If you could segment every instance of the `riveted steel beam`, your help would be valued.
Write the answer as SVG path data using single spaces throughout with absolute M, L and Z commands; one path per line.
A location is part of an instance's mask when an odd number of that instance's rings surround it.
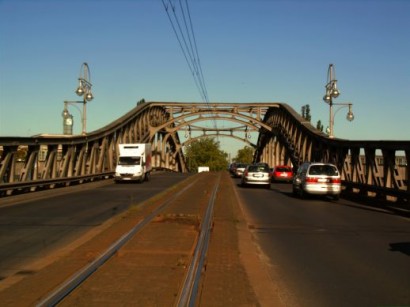
M 119 143 L 148 142 L 152 143 L 154 167 L 165 168 L 182 172 L 187 170 L 182 147 L 195 139 L 181 143 L 178 132 L 191 131 L 203 132 L 207 136 L 218 136 L 231 137 L 255 146 L 254 162 L 267 162 L 272 166 L 279 164 L 288 164 L 296 167 L 305 161 L 320 161 L 335 163 L 341 172 L 345 189 L 365 196 L 409 202 L 410 188 L 408 182 L 409 175 L 410 141 L 353 141 L 329 137 L 315 128 L 288 105 L 281 103 L 190 103 L 168 102 L 145 102 L 139 104 L 123 116 L 102 128 L 84 135 L 52 135 L 44 134 L 31 137 L 0 137 L 0 185 L 18 182 L 31 182 L 63 178 L 76 177 L 112 173 L 115 168 Z M 253 144 L 238 136 L 239 133 L 258 133 L 257 143 Z M 212 127 L 201 126 L 200 123 L 220 121 L 232 123 L 232 127 L 219 128 L 216 124 Z

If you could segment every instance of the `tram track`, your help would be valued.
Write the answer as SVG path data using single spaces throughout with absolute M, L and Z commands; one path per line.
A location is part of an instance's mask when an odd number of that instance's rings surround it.
M 145 252 L 126 249 L 126 245 L 135 244 L 130 241 L 138 241 L 138 237 L 149 227 L 155 227 L 157 232 L 164 231 L 157 228 L 161 221 L 166 224 L 172 221 L 179 225 L 186 225 L 178 227 L 174 239 L 178 240 L 178 236 L 186 237 L 186 226 L 191 230 L 187 232 L 191 238 L 184 243 L 184 247 L 190 254 L 186 254 L 182 265 L 178 264 L 178 273 L 183 269 L 183 274 L 177 274 L 180 280 L 176 281 L 175 285 L 180 285 L 177 296 L 174 288 L 172 297 L 177 297 L 177 306 L 193 306 L 197 293 L 202 270 L 204 264 L 212 226 L 213 205 L 215 201 L 220 181 L 220 175 L 212 175 L 208 174 L 198 176 L 195 180 L 170 197 L 163 199 L 152 212 L 143 218 L 87 265 L 78 270 L 56 288 L 45 295 L 35 306 L 71 305 L 73 301 L 87 306 L 86 300 L 94 300 L 99 298 L 97 293 L 96 298 L 86 297 L 82 294 L 82 288 L 98 288 L 99 278 L 94 276 L 103 273 L 107 266 L 116 266 L 116 259 L 129 253 L 140 254 Z M 192 199 L 192 195 L 196 195 L 196 204 L 186 205 L 186 198 Z M 155 246 L 156 250 L 161 250 L 165 247 Z M 168 255 L 176 252 L 174 251 L 167 251 Z M 121 270 L 120 267 L 113 270 Z M 165 252 L 164 257 L 168 257 Z M 201 196 L 201 190 L 204 191 Z
M 185 306 L 194 306 L 197 296 L 199 283 L 201 275 L 201 271 L 204 265 L 205 258 L 208 248 L 212 226 L 212 222 L 213 210 L 216 198 L 216 195 L 219 188 L 220 180 L 220 176 L 219 176 L 215 185 L 206 210 L 205 216 L 201 224 L 201 229 L 198 241 L 194 252 L 193 259 L 190 266 L 185 279 L 184 285 L 181 291 L 178 302 L 178 306 L 182 307 Z

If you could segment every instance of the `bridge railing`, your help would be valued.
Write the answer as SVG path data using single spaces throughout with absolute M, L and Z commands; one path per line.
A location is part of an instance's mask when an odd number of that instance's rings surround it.
M 243 124 L 247 120 L 246 126 L 259 132 L 254 161 L 263 161 L 273 166 L 280 164 L 291 164 L 296 167 L 305 161 L 317 161 L 333 163 L 337 165 L 342 174 L 345 191 L 362 195 L 370 199 L 377 198 L 409 203 L 410 188 L 408 181 L 410 170 L 408 163 L 410 156 L 410 141 L 356 141 L 333 138 L 316 129 L 289 106 L 283 103 L 223 104 L 223 108 L 218 108 L 218 104 L 211 104 L 211 107 L 193 103 L 161 103 L 157 102 L 140 104 L 122 117 L 108 125 L 87 135 L 73 136 L 41 135 L 27 138 L 0 137 L 0 185 L 75 177 L 99 175 L 115 171 L 118 143 L 151 143 L 153 150 L 152 166 L 183 172 L 187 170 L 177 131 L 183 126 L 186 130 L 187 116 L 206 113 L 206 117 L 200 116 L 193 121 L 219 119 L 232 120 Z M 180 109 L 183 114 L 180 121 L 175 117 Z M 24 147 L 24 156 L 19 155 Z
M 168 169 L 174 171 L 183 171 L 185 168 L 182 151 L 179 143 L 178 134 L 164 139 L 165 130 L 152 132 L 154 125 L 158 125 L 167 121 L 167 115 L 162 108 L 156 106 L 152 107 L 150 103 L 144 103 L 137 106 L 119 119 L 100 129 L 85 135 L 54 135 L 44 134 L 31 137 L 0 137 L 0 191 L 11 193 L 17 189 L 23 189 L 34 190 L 36 184 L 40 186 L 52 186 L 80 180 L 90 180 L 94 178 L 102 177 L 114 172 L 118 154 L 118 143 L 152 143 L 152 164 L 155 169 Z
M 18 194 L 37 191 L 47 189 L 61 187 L 66 187 L 87 182 L 91 182 L 104 179 L 112 178 L 114 174 L 113 172 L 107 172 L 98 174 L 81 176 L 77 176 L 54 179 L 37 180 L 21 182 L 5 183 L 0 185 L 0 196 L 4 196 L 8 194 Z
M 330 138 L 325 134 L 315 128 L 286 104 L 282 104 L 278 107 L 270 108 L 265 115 L 264 122 L 271 127 L 271 131 L 263 130 L 259 136 L 255 160 L 263 160 L 271 165 L 288 164 L 297 167 L 302 163 L 307 161 L 318 162 L 326 162 L 336 164 L 341 172 L 345 192 L 354 193 L 371 198 L 383 199 L 391 201 L 399 201 L 409 204 L 410 188 L 408 181 L 410 170 L 408 163 L 410 156 L 410 141 L 356 141 L 334 138 Z

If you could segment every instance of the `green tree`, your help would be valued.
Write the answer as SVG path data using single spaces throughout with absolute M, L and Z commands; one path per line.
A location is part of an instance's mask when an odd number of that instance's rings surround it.
M 188 168 L 192 172 L 196 172 L 199 166 L 208 166 L 210 169 L 210 171 L 217 171 L 226 169 L 228 162 L 228 154 L 224 152 L 219 149 L 220 145 L 218 141 L 215 140 L 215 138 L 202 138 L 193 142 L 186 148 L 185 155 Z
M 242 149 L 238 150 L 237 155 L 234 159 L 234 161 L 239 162 L 245 163 L 249 164 L 253 162 L 253 158 L 254 152 L 253 148 L 249 147 L 250 146 L 246 146 Z
M 311 121 L 310 106 L 311 105 L 307 104 L 303 106 L 302 105 L 301 111 L 302 117 L 308 121 L 310 122 Z
M 322 120 L 318 120 L 316 127 L 317 129 L 323 132 L 324 127 L 321 121 Z
M 145 103 L 146 102 L 144 98 L 142 99 L 137 102 L 137 106 Z

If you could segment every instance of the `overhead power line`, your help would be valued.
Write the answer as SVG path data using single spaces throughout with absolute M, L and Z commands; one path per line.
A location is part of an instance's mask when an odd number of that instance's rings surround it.
M 196 69 L 195 73 L 197 74 L 198 78 L 201 82 L 202 86 L 204 90 L 204 95 L 206 99 L 207 102 L 209 102 L 207 90 L 203 74 L 199 55 L 195 37 L 192 21 L 189 8 L 188 2 L 189 1 L 185 0 L 187 14 L 188 14 L 189 23 L 189 27 L 188 28 L 187 22 L 181 0 L 179 0 L 180 5 L 182 14 L 183 16 L 185 27 L 187 31 L 189 43 L 190 43 L 190 48 L 195 51 L 196 59 L 196 61 L 194 56 L 195 67 Z M 192 35 L 192 40 L 191 38 Z
M 178 16 L 175 4 L 170 0 L 161 0 L 170 22 L 174 33 L 177 39 L 182 52 L 201 97 L 203 101 L 209 105 L 209 99 L 204 77 L 196 41 L 192 20 L 189 7 L 187 0 L 183 1 L 179 0 L 180 16 Z M 216 130 L 216 121 L 214 118 L 214 127 Z M 182 16 L 182 22 L 179 21 Z

